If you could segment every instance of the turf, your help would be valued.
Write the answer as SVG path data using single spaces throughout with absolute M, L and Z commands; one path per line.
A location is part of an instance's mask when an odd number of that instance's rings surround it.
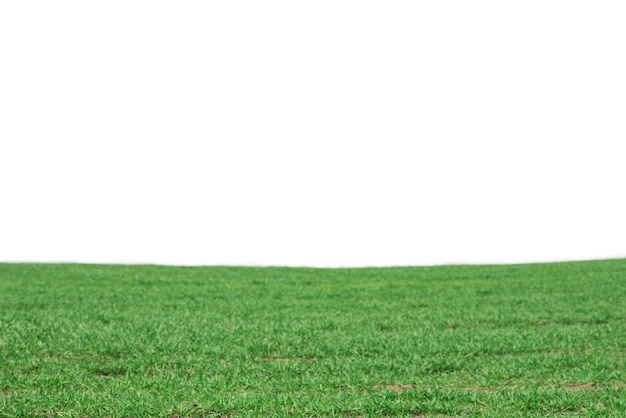
M 548 264 L 339 269 L 52 264 L 0 264 L 0 417 L 74 417 L 387 416 L 626 416 L 626 259 Z

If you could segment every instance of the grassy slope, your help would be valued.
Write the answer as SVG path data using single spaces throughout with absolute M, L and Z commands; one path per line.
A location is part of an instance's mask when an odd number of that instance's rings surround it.
M 587 416 L 626 416 L 626 260 L 527 265 L 338 269 L 10 264 L 0 264 L 0 417 L 31 416 L 273 416 L 429 416 L 445 415 L 490 416 L 580 414 Z

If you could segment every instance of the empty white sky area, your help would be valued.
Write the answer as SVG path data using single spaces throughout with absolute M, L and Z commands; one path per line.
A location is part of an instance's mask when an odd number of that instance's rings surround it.
M 5 1 L 0 3 L 0 262 L 142 263 L 182 265 L 268 265 L 334 267 L 542 262 L 626 257 L 626 3 L 622 1 L 325 1 Z

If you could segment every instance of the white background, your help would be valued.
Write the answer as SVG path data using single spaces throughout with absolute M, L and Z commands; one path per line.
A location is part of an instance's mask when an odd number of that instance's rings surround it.
M 328 266 L 426 265 L 456 263 L 504 263 L 626 257 L 626 7 L 623 1 L 220 1 L 59 1 L 5 1 L 0 4 L 0 261 Z

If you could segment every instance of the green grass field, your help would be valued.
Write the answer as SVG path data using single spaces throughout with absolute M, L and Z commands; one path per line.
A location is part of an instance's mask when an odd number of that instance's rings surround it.
M 214 417 L 277 416 L 495 416 L 626 416 L 626 259 L 552 264 L 343 269 L 139 266 L 56 264 L 0 264 L 0 417 Z

